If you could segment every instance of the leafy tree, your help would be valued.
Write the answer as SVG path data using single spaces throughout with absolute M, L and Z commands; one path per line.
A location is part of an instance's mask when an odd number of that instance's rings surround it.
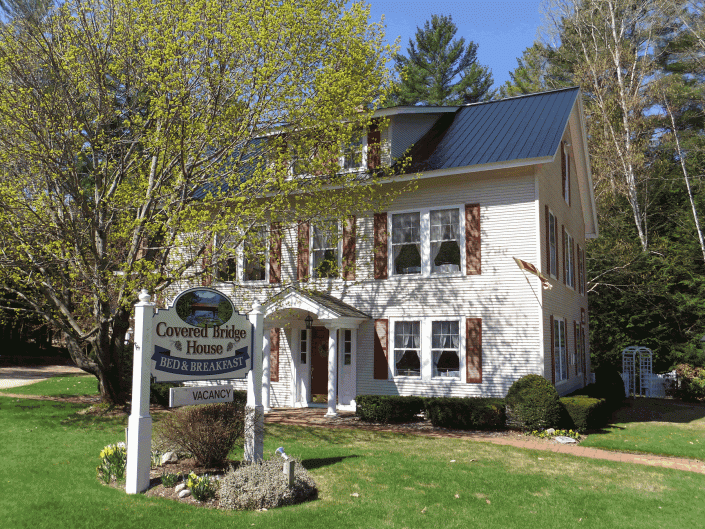
M 415 44 L 410 38 L 407 50 L 408 57 L 398 54 L 394 56 L 395 68 L 401 79 L 396 88 L 393 101 L 400 105 L 451 105 L 473 103 L 492 98 L 495 92 L 490 89 L 493 83 L 491 71 L 486 67 L 477 63 L 477 44 L 470 40 L 466 45 L 464 38 L 454 39 L 457 29 L 450 16 L 433 15 L 431 21 L 426 21 L 422 29 L 417 27 Z
M 127 0 L 68 0 L 35 25 L 12 22 L 0 28 L 0 155 L 0 307 L 7 300 L 44 320 L 61 334 L 76 365 L 97 377 L 104 400 L 124 402 L 128 389 L 119 382 L 120 360 L 131 311 L 138 289 L 145 288 L 161 296 L 173 283 L 207 278 L 261 224 L 349 213 L 373 208 L 380 195 L 375 193 L 374 177 L 364 186 L 356 173 L 338 171 L 338 154 L 369 122 L 390 81 L 385 65 L 393 50 L 383 44 L 382 25 L 368 23 L 369 11 L 362 4 L 323 0 L 267 0 L 258 3 L 205 0 L 199 2 Z M 303 162 L 307 172 L 319 178 L 290 179 L 291 151 L 317 153 Z M 224 249 L 222 233 L 229 235 Z

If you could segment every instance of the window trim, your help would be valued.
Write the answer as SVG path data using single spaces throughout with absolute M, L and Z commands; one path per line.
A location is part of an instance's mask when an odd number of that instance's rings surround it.
M 554 278 L 558 278 L 558 252 L 557 245 L 558 247 L 557 226 L 557 217 L 549 207 L 548 214 L 549 214 L 548 223 L 548 232 L 549 258 L 548 269 L 549 267 L 549 275 Z M 551 219 L 553 219 L 553 242 L 551 242 Z
M 439 315 L 435 316 L 416 316 L 388 317 L 389 324 L 388 331 L 389 342 L 388 365 L 390 376 L 389 380 L 407 381 L 436 384 L 465 384 L 467 379 L 466 356 L 466 321 L 468 317 L 455 315 Z M 440 321 L 454 321 L 458 323 L 459 342 L 458 346 L 459 366 L 459 377 L 445 377 L 433 376 L 432 323 Z M 396 375 L 396 354 L 394 344 L 395 328 L 396 322 L 419 322 L 420 344 L 419 350 L 420 358 L 420 375 Z
M 331 223 L 335 222 L 337 234 L 336 235 L 337 274 L 331 277 L 316 277 L 314 274 L 314 235 L 316 227 L 312 221 L 310 224 L 309 230 L 308 271 L 308 275 L 309 281 L 338 280 L 342 278 L 343 260 L 343 228 L 341 220 L 330 219 Z
M 576 286 L 574 255 L 572 249 L 575 244 L 575 240 L 566 229 L 565 231 L 564 250 L 565 257 L 564 262 L 564 269 L 565 285 L 569 288 L 575 290 Z
M 387 278 L 416 278 L 449 277 L 464 276 L 466 272 L 466 240 L 465 204 L 442 205 L 431 207 L 387 211 Z M 445 210 L 457 210 L 459 227 L 458 240 L 460 255 L 460 263 L 459 270 L 450 272 L 433 272 L 431 260 L 431 218 L 431 211 L 442 211 Z M 394 264 L 393 237 L 393 215 L 405 214 L 409 213 L 419 213 L 420 252 L 421 256 L 421 272 L 416 274 L 396 274 Z
M 565 383 L 569 378 L 569 371 L 567 351 L 568 345 L 566 329 L 567 325 L 565 318 L 554 317 L 553 320 L 554 329 L 552 331 L 554 336 L 553 340 L 554 354 L 554 361 L 555 385 Z M 560 347 L 560 334 L 561 326 L 563 331 L 563 348 Z M 565 365 L 566 378 L 562 378 L 562 369 L 564 363 Z
M 566 142 L 562 142 L 562 147 L 565 159 L 565 180 L 562 191 L 563 197 L 567 205 L 570 206 L 571 204 L 571 183 L 570 156 L 569 149 Z

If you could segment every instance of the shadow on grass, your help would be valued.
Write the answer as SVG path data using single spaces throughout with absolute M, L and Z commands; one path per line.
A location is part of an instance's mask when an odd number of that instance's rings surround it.
M 666 399 L 635 397 L 631 397 L 624 400 L 620 408 L 613 412 L 610 423 L 651 422 L 690 423 L 705 418 L 705 403 L 689 403 L 674 399 Z
M 318 458 L 306 459 L 302 461 L 302 464 L 306 470 L 311 470 L 340 463 L 342 461 L 349 458 L 357 458 L 361 456 L 355 455 L 344 456 L 323 458 Z

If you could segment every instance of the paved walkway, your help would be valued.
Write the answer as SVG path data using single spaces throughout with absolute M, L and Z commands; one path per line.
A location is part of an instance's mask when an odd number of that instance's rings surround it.
M 504 434 L 499 436 L 490 432 L 469 432 L 431 428 L 419 428 L 397 427 L 393 425 L 376 425 L 361 423 L 353 420 L 354 412 L 339 412 L 339 418 L 325 418 L 326 409 L 302 408 L 294 409 L 284 408 L 273 410 L 265 415 L 265 423 L 277 423 L 328 428 L 366 429 L 375 431 L 404 432 L 433 437 L 449 437 L 543 451 L 547 451 L 594 459 L 668 468 L 705 474 L 705 463 L 699 460 L 643 454 L 620 452 L 584 447 L 579 444 L 563 444 L 553 441 L 521 435 L 513 436 Z
M 54 376 L 72 374 L 85 374 L 85 372 L 74 366 L 58 365 L 56 366 L 16 366 L 0 367 L 0 389 L 6 389 L 34 383 Z

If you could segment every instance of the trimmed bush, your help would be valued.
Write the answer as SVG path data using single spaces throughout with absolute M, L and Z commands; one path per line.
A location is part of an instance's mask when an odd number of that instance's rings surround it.
M 570 423 L 568 428 L 575 428 L 580 431 L 599 429 L 607 423 L 609 415 L 608 404 L 606 399 L 596 398 L 580 395 L 566 397 L 560 398 L 559 401 L 565 410 L 569 418 Z
M 269 509 L 276 507 L 301 503 L 317 497 L 317 486 L 299 460 L 295 460 L 294 485 L 289 489 L 286 477 L 283 472 L 283 459 L 259 461 L 242 465 L 238 468 L 228 472 L 220 482 L 220 505 L 226 508 L 237 510 L 256 510 L 264 508 Z
M 426 402 L 426 414 L 433 426 L 467 430 L 495 430 L 504 428 L 505 420 L 505 408 L 504 399 L 494 398 L 428 398 Z
M 240 404 L 228 403 L 219 403 L 184 407 L 167 416 L 159 423 L 158 434 L 168 443 L 178 449 L 192 454 L 199 465 L 206 467 L 213 467 L 222 466 L 237 440 L 242 438 L 244 433 L 244 406 Z
M 508 425 L 520 427 L 526 430 L 538 430 L 557 426 L 561 416 L 561 408 L 558 394 L 552 384 L 544 378 L 535 374 L 529 374 L 515 381 L 510 388 L 505 399 Z
M 381 423 L 381 424 L 410 422 L 414 420 L 415 416 L 423 411 L 424 405 L 424 401 L 423 397 L 409 396 L 358 395 L 356 398 L 356 414 L 362 421 Z

